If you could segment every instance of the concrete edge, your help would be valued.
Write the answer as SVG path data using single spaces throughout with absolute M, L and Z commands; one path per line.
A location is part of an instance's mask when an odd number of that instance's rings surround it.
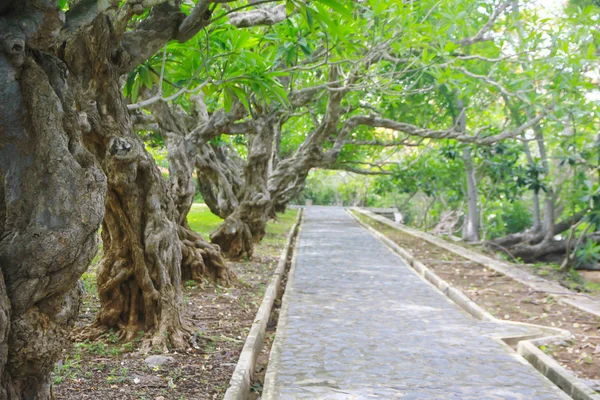
M 501 324 L 510 324 L 533 327 L 539 330 L 539 334 L 532 334 L 493 338 L 512 348 L 517 346 L 517 353 L 538 371 L 567 394 L 576 400 L 600 400 L 600 396 L 573 374 L 568 371 L 552 358 L 541 351 L 537 346 L 571 337 L 571 333 L 564 329 L 542 326 L 534 324 L 501 320 L 494 317 L 470 299 L 461 291 L 451 286 L 421 262 L 416 260 L 412 254 L 389 239 L 384 235 L 362 221 L 348 209 L 348 214 L 358 223 L 405 261 L 421 276 L 437 288 L 460 307 L 475 318 Z
M 527 340 L 518 342 L 518 354 L 524 358 L 540 372 L 575 400 L 596 400 L 600 399 L 600 395 L 598 394 L 570 372 L 561 366 L 558 362 L 538 348 L 537 340 Z
M 540 277 L 521 270 L 517 273 L 514 272 L 516 267 L 508 263 L 493 259 L 485 255 L 478 253 L 455 244 L 449 243 L 439 237 L 407 227 L 358 207 L 353 207 L 352 209 L 381 223 L 410 235 L 427 241 L 467 259 L 503 274 L 523 284 L 536 290 L 555 292 L 559 291 L 564 294 L 559 294 L 553 293 L 552 295 L 564 303 L 580 310 L 594 315 L 600 317 L 600 307 L 595 300 L 590 300 L 580 297 L 575 293 L 566 288 Z
M 261 399 L 268 400 L 278 399 L 278 393 L 275 392 L 276 384 L 276 379 L 278 375 L 278 368 L 276 367 L 279 363 L 283 349 L 283 341 L 281 331 L 286 325 L 288 318 L 290 297 L 293 291 L 293 283 L 295 279 L 295 274 L 302 230 L 302 226 L 300 226 L 293 254 L 287 281 L 286 289 L 283 296 L 282 301 L 275 339 L 272 345 L 269 357 Z
M 251 381 L 257 358 L 262 348 L 267 325 L 274 302 L 277 297 L 289 255 L 292 250 L 292 243 L 294 239 L 298 234 L 303 217 L 303 209 L 300 209 L 295 223 L 287 237 L 285 247 L 279 259 L 279 262 L 267 287 L 265 293 L 247 337 L 234 371 L 230 380 L 229 387 L 224 396 L 223 400 L 246 400 L 250 389 Z

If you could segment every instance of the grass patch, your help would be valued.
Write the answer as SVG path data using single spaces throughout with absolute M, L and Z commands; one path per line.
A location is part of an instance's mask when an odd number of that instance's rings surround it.
M 286 241 L 286 235 L 290 228 L 294 223 L 297 217 L 298 209 L 289 209 L 284 212 L 286 213 L 277 214 L 277 219 L 269 221 L 266 227 L 266 234 L 263 240 L 263 244 L 270 246 L 276 246 Z
M 199 233 L 208 240 L 211 232 L 212 232 L 222 223 L 223 219 L 213 214 L 205 204 L 199 203 L 194 203 L 192 206 L 187 218 L 189 226 L 195 231 Z

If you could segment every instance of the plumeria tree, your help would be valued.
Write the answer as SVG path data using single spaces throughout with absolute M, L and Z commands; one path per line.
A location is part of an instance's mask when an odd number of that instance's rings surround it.
M 554 235 L 570 229 L 570 237 L 561 242 L 568 254 L 594 238 L 598 164 L 597 111 L 588 94 L 593 91 L 596 53 L 595 9 L 573 3 L 569 14 L 561 19 L 544 20 L 533 5 L 512 0 L 474 1 L 319 1 L 127 0 L 11 0 L 0 5 L 0 92 L 11 101 L 0 105 L 0 220 L 0 369 L 2 398 L 51 398 L 49 372 L 67 341 L 81 300 L 77 282 L 96 252 L 100 224 L 105 252 L 97 273 L 101 308 L 93 325 L 79 332 L 82 337 L 97 338 L 114 328 L 122 340 L 130 340 L 140 331 L 147 332 L 144 349 L 186 346 L 188 334 L 182 314 L 182 278 L 209 279 L 225 284 L 233 280 L 220 249 L 232 257 L 252 254 L 252 245 L 264 235 L 265 222 L 300 192 L 313 168 L 342 169 L 366 175 L 382 174 L 409 193 L 428 190 L 428 196 L 449 199 L 439 191 L 453 192 L 467 206 L 470 239 L 480 238 L 481 197 L 509 175 L 498 172 L 498 162 L 527 171 L 517 177 L 518 193 L 538 210 L 531 229 L 513 242 L 528 252 L 557 247 Z M 193 172 L 211 209 L 226 219 L 209 243 L 190 229 L 185 219 L 195 193 Z M 168 150 L 169 176 L 165 180 L 141 138 L 145 132 L 159 132 Z M 451 183 L 413 172 L 431 170 L 432 164 L 465 170 L 460 182 Z M 501 142 L 509 149 L 523 148 L 525 156 L 513 157 L 499 151 Z

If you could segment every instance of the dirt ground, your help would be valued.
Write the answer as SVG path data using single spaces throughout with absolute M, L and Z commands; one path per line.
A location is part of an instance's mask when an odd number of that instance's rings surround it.
M 468 297 L 497 318 L 562 328 L 571 331 L 574 339 L 541 347 L 544 352 L 553 356 L 557 361 L 583 379 L 595 381 L 590 383 L 595 387 L 600 381 L 600 318 L 566 305 L 559 304 L 551 293 L 533 291 L 528 287 L 504 275 L 461 257 L 423 240 L 396 230 L 362 215 L 356 215 L 362 220 L 410 252 L 416 258 L 453 286 L 464 292 Z
M 158 367 L 150 368 L 143 361 L 148 356 L 136 353 L 141 339 L 133 343 L 119 344 L 115 335 L 109 335 L 101 341 L 75 343 L 75 349 L 58 364 L 53 375 L 55 399 L 137 399 L 165 400 L 170 399 L 221 399 L 225 392 L 247 335 L 272 273 L 276 267 L 288 233 L 296 218 L 296 211 L 287 214 L 277 222 L 270 223 L 265 239 L 257 247 L 251 260 L 230 263 L 239 280 L 234 287 L 217 287 L 206 284 L 203 288 L 192 281 L 186 282 L 184 297 L 186 308 L 185 318 L 194 331 L 188 350 L 161 355 L 173 358 L 169 362 Z M 91 323 L 100 304 L 91 287 L 78 320 L 78 325 L 83 326 Z M 266 336 L 272 339 L 275 323 L 269 322 L 271 333 Z M 261 383 L 259 379 L 254 386 L 254 390 L 261 390 Z M 263 361 L 267 357 L 265 352 L 262 357 Z

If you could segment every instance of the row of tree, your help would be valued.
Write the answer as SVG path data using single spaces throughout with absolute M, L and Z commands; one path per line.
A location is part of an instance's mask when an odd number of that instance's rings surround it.
M 167 0 L 12 0 L 0 5 L 0 92 L 5 100 L 0 107 L 0 362 L 0 399 L 51 398 L 50 372 L 68 341 L 82 299 L 77 281 L 96 254 L 100 225 L 104 252 L 97 275 L 101 308 L 93 324 L 79 334 L 95 339 L 113 328 L 123 340 L 130 340 L 140 331 L 146 332 L 145 348 L 186 347 L 188 336 L 182 313 L 182 279 L 210 280 L 225 285 L 235 280 L 223 256 L 234 258 L 252 255 L 253 247 L 265 235 L 265 223 L 301 191 L 312 168 L 328 168 L 403 177 L 397 147 L 413 148 L 430 143 L 466 143 L 460 149 L 473 186 L 478 183 L 472 166 L 475 148 L 515 139 L 527 143 L 574 113 L 573 106 L 584 102 L 591 80 L 586 74 L 595 55 L 594 36 L 566 22 L 556 35 L 542 28 L 535 7 L 520 9 L 517 0 L 471 1 L 287 1 L 284 5 L 273 1 Z M 198 187 L 210 209 L 225 220 L 208 241 L 189 228 L 186 219 Z M 169 172 L 166 180 L 146 146 L 166 146 Z M 476 213 L 469 213 L 471 233 L 477 230 Z M 592 26 L 595 22 L 578 13 L 573 17 Z M 402 185 L 427 181 L 417 176 Z
M 534 114 L 531 107 L 543 97 L 550 99 L 551 108 L 546 116 L 516 137 L 488 146 L 461 144 L 454 141 L 420 142 L 410 149 L 404 148 L 401 156 L 395 154 L 394 164 L 381 171 L 381 164 L 374 171 L 387 175 L 377 180 L 380 193 L 392 191 L 404 193 L 402 199 L 418 199 L 425 213 L 414 222 L 424 229 L 441 228 L 448 234 L 460 234 L 465 241 L 482 242 L 491 249 L 528 262 L 547 260 L 562 262 L 562 268 L 597 269 L 600 256 L 598 241 L 598 210 L 599 117 L 597 83 L 597 34 L 593 27 L 597 24 L 598 8 L 592 2 L 588 5 L 571 2 L 569 7 L 544 20 L 535 19 L 515 3 L 511 6 L 515 29 L 507 42 L 515 51 L 530 55 L 516 61 L 512 69 L 495 72 L 500 76 L 505 76 L 512 82 L 494 95 L 501 97 L 501 110 L 492 108 L 481 94 L 470 94 L 469 101 L 479 103 L 480 111 L 503 117 L 506 125 L 520 126 Z M 456 120 L 461 104 L 449 98 L 442 112 Z M 536 43 L 526 34 L 527 24 L 540 24 L 541 20 L 548 25 L 531 31 L 540 38 Z M 515 99 L 508 96 L 519 92 L 530 98 Z M 436 209 L 437 218 L 426 217 Z M 399 201 L 400 206 L 410 213 L 407 205 Z M 528 79 L 518 77 L 529 74 Z

